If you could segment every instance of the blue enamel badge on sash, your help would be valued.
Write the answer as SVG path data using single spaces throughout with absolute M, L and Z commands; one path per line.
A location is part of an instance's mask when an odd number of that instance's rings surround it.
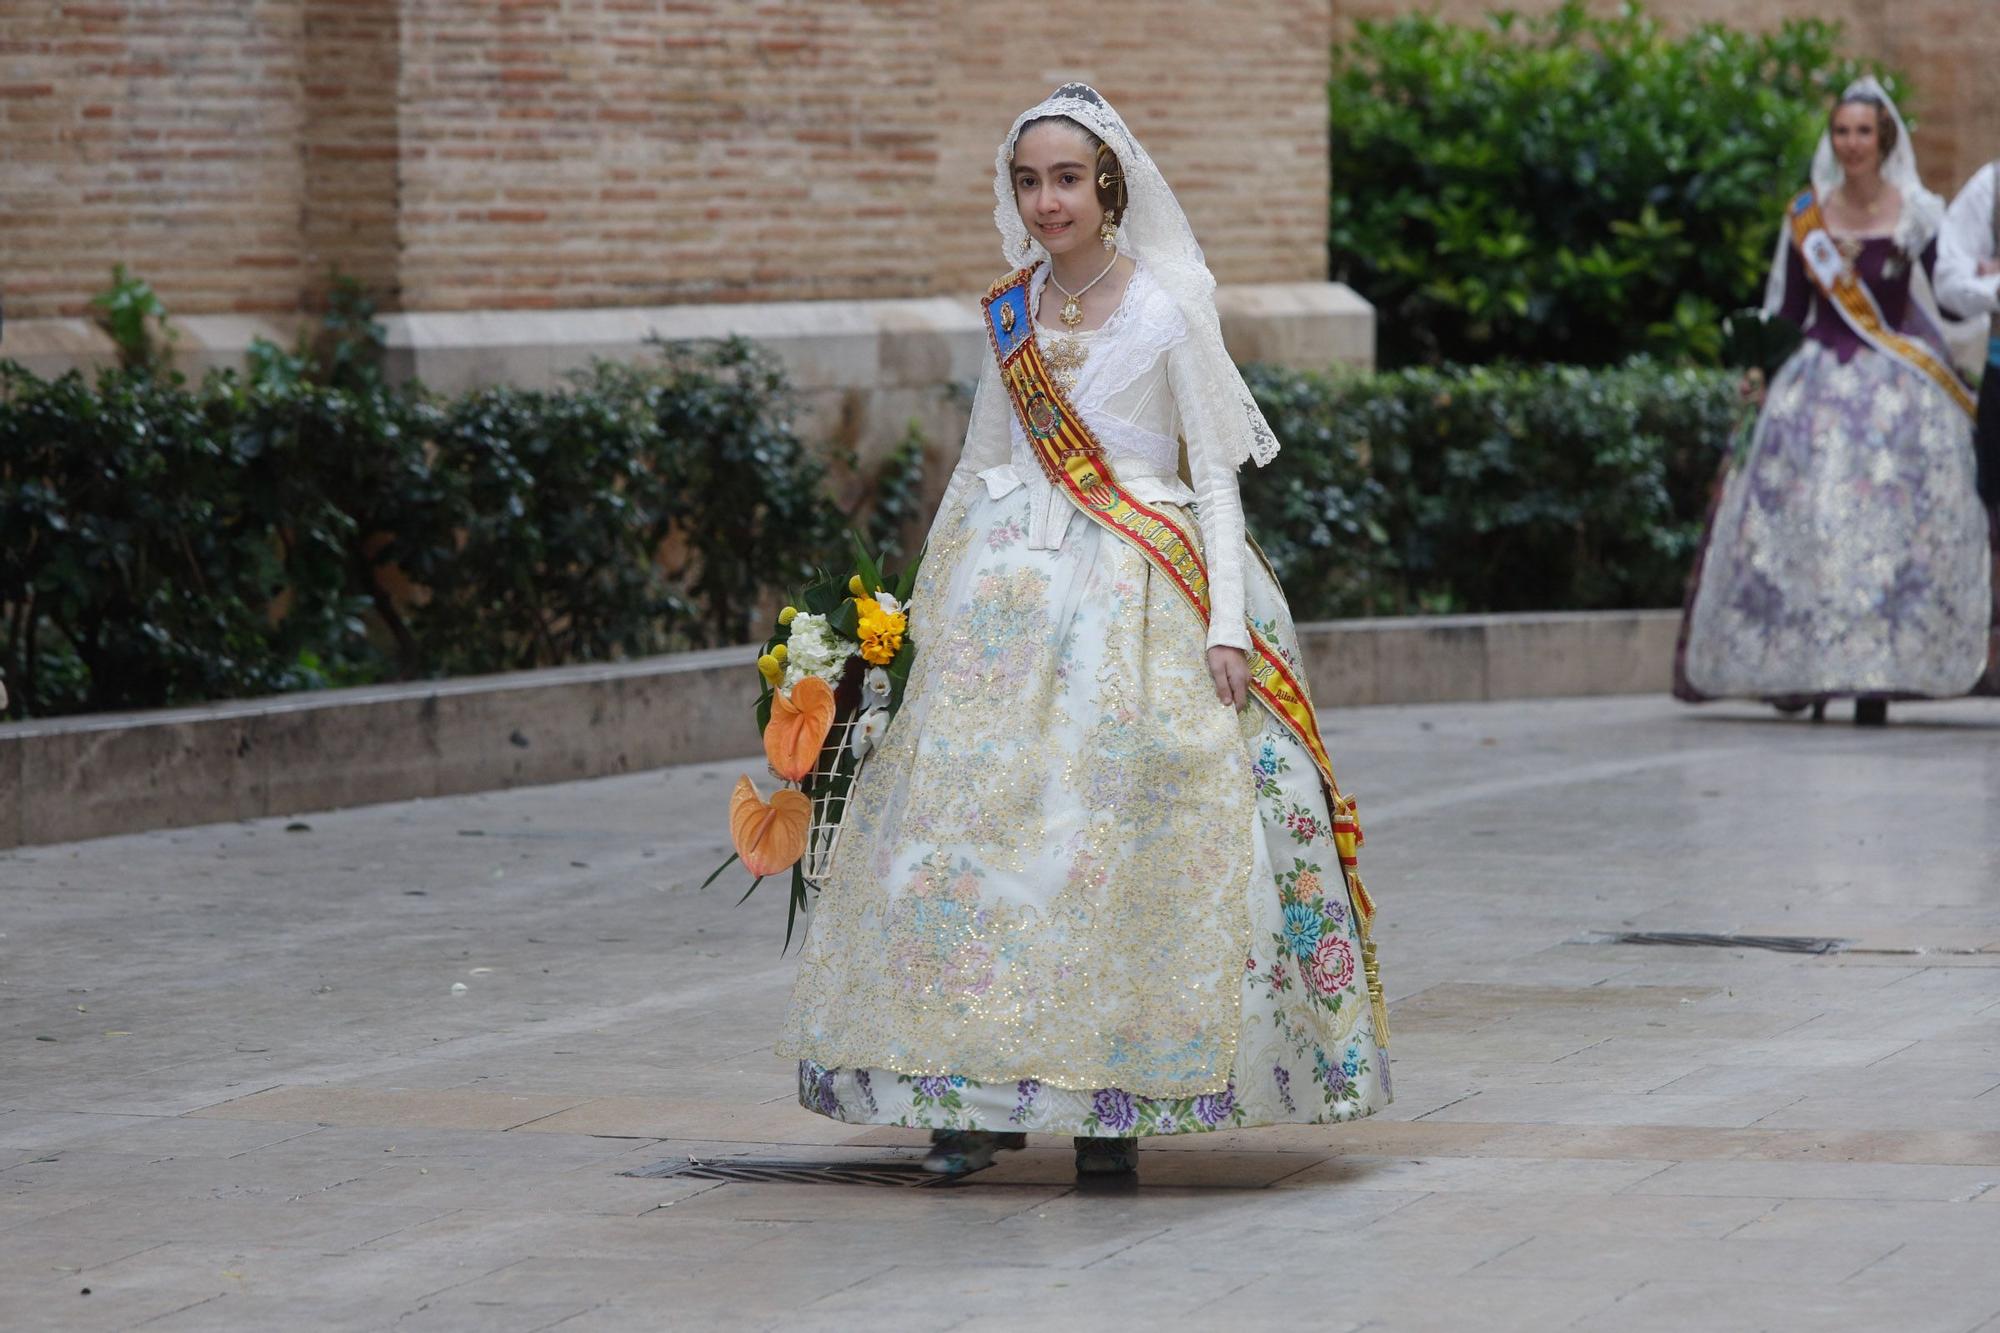
M 1011 356 L 1027 338 L 1031 331 L 1028 309 L 1026 284 L 1008 289 L 990 304 L 987 311 L 995 343 L 1002 361 Z

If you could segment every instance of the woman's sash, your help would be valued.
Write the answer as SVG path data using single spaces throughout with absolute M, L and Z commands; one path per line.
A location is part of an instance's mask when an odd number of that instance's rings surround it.
M 1205 562 L 1197 545 L 1177 519 L 1135 499 L 1116 481 L 1099 442 L 1052 378 L 1034 336 L 1029 298 L 1032 269 L 1023 269 L 995 283 L 982 303 L 990 340 L 1005 390 L 1043 471 L 1086 515 L 1140 552 L 1178 592 L 1206 627 L 1211 617 Z M 1335 842 L 1365 936 L 1375 907 L 1358 876 L 1356 850 L 1363 840 L 1354 801 L 1340 793 L 1305 685 L 1271 642 L 1249 626 L 1252 648 L 1247 655 L 1252 695 L 1300 742 L 1315 764 L 1327 793 Z M 1372 974 L 1372 949 L 1365 949 Z
M 1934 382 L 1970 417 L 1976 414 L 1976 401 L 1951 365 L 1927 343 L 1893 330 L 1885 319 L 1871 291 L 1842 254 L 1826 226 L 1814 189 L 1807 189 L 1794 200 L 1788 217 L 1791 237 L 1806 270 L 1825 301 L 1865 343 Z

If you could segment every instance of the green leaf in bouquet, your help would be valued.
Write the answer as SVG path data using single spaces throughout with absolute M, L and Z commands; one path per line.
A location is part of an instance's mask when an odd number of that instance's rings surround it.
M 849 640 L 858 640 L 859 612 L 855 602 L 851 597 L 843 601 L 829 615 L 829 624 L 835 633 Z
M 862 582 L 865 592 L 871 595 L 882 587 L 884 582 L 878 561 L 871 557 L 859 533 L 850 528 L 849 537 L 855 553 L 857 572 Z
M 780 954 L 788 950 L 792 939 L 799 911 L 807 905 L 807 887 L 802 861 L 793 866 L 790 901 L 788 907 L 787 934 Z
M 701 885 L 700 889 L 704 890 L 710 886 L 731 866 L 737 863 L 740 859 L 739 855 L 732 852 L 728 859 L 715 869 Z M 754 881 L 750 888 L 754 891 L 756 885 Z

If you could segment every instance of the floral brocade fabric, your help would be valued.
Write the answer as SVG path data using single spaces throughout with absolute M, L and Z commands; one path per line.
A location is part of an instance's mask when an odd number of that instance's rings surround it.
M 1845 364 L 1820 342 L 1808 340 L 1774 380 L 1752 444 L 1724 480 L 1687 610 L 1677 684 L 1681 697 L 1955 696 L 1972 690 L 1986 667 L 1994 610 L 1987 513 L 1976 497 L 1970 424 L 1964 412 L 1916 372 L 1866 347 Z
M 1299 745 L 1256 704 L 1239 714 L 1216 702 L 1204 661 L 1205 627 L 1139 553 L 1078 515 L 1059 551 L 1027 548 L 1028 493 L 1021 489 L 995 499 L 978 490 L 928 555 L 914 599 L 922 644 L 903 707 L 857 784 L 842 845 L 812 918 L 779 1052 L 799 1059 L 801 1104 L 846 1122 L 1119 1136 L 1174 1133 L 1277 1122 L 1351 1120 L 1389 1102 L 1387 1058 L 1376 1039 L 1353 914 L 1316 771 Z M 1261 631 L 1290 650 L 1294 635 L 1277 586 L 1254 560 L 1247 601 Z

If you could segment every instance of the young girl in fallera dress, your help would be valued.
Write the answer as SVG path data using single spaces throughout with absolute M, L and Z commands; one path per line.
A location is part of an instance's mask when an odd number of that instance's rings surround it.
M 1071 84 L 1017 119 L 996 155 L 996 221 L 1013 275 L 988 294 L 989 349 L 964 447 L 932 528 L 911 611 L 917 654 L 903 705 L 856 784 L 843 839 L 814 911 L 779 1051 L 798 1058 L 801 1104 L 840 1121 L 931 1128 L 930 1169 L 953 1174 L 982 1167 L 1031 1131 L 1073 1136 L 1081 1172 L 1132 1171 L 1139 1136 L 1364 1117 L 1390 1102 L 1385 1018 L 1373 980 L 1366 892 L 1352 875 L 1353 809 L 1338 795 L 1303 686 L 1293 626 L 1280 589 L 1246 539 L 1236 471 L 1279 447 L 1222 346 L 1209 269 L 1170 188 L 1118 116 L 1092 88 Z

